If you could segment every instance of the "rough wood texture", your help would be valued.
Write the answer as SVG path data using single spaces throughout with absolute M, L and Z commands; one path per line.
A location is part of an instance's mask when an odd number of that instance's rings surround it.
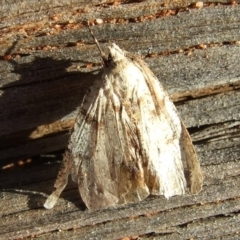
M 4 0 L 0 7 L 0 73 L 0 140 L 0 164 L 2 168 L 0 176 L 0 239 L 16 239 L 36 236 L 41 239 L 119 239 L 126 237 L 134 239 L 238 239 L 240 228 L 240 127 L 240 6 L 238 1 L 205 1 L 203 8 L 196 8 L 196 1 L 123 1 L 119 4 L 115 1 L 104 3 L 96 0 L 88 1 L 43 1 L 25 0 L 18 3 Z M 172 97 L 194 141 L 202 167 L 204 176 L 204 190 L 197 196 L 184 195 L 167 200 L 162 197 L 154 197 L 140 203 L 94 212 L 87 211 L 81 201 L 75 184 L 69 184 L 56 207 L 51 210 L 42 209 L 42 204 L 51 191 L 60 163 L 56 161 L 51 164 L 42 157 L 32 158 L 32 163 L 17 166 L 17 160 L 31 157 L 64 149 L 79 105 L 86 90 L 97 76 L 100 65 L 99 54 L 86 26 L 86 19 L 92 23 L 99 17 L 105 23 L 91 27 L 105 50 L 108 41 L 115 41 L 123 48 L 133 53 L 141 55 L 161 81 Z M 61 161 L 60 153 L 56 158 Z

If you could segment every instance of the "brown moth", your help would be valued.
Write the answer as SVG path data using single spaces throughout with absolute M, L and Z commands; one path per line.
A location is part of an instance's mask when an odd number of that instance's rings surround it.
M 55 190 L 46 200 L 44 207 L 48 209 L 53 207 L 67 183 L 69 174 L 78 185 L 80 194 L 88 209 L 94 210 L 143 200 L 150 195 L 163 195 L 167 198 L 176 195 L 183 195 L 188 187 L 190 193 L 196 194 L 201 190 L 203 179 L 197 156 L 187 129 L 181 121 L 174 105 L 160 83 L 157 78 L 142 60 L 120 49 L 115 43 L 109 47 L 110 52 L 108 60 L 105 60 L 105 65 L 102 76 L 94 84 L 87 93 L 80 108 L 59 173 L 54 186 Z

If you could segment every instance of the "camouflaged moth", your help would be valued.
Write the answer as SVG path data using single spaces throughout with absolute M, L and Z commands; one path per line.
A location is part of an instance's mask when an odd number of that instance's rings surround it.
M 168 198 L 174 195 L 183 195 L 188 187 L 189 193 L 196 194 L 201 190 L 203 179 L 197 156 L 189 134 L 181 120 L 174 105 L 160 83 L 157 78 L 142 60 L 119 48 L 115 43 L 109 47 L 110 52 L 105 64 L 102 75 L 88 91 L 80 108 L 61 167 L 54 186 L 55 189 L 45 202 L 44 207 L 49 209 L 53 207 L 67 183 L 69 174 L 78 185 L 80 195 L 88 209 L 94 210 L 143 200 L 150 195 L 163 195 Z

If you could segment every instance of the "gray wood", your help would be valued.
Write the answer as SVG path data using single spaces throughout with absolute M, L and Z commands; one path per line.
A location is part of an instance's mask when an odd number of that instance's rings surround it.
M 43 239 L 118 239 L 137 236 L 141 239 L 239 239 L 240 181 L 240 97 L 239 93 L 240 83 L 240 5 L 226 1 L 204 1 L 204 8 L 198 9 L 194 7 L 197 1 L 163 1 L 151 0 L 139 2 L 125 2 L 115 6 L 96 0 L 86 1 L 66 0 L 37 2 L 33 0 L 26 0 L 19 2 L 10 0 L 1 2 L 0 11 L 0 95 L 0 192 L 0 239 L 14 239 L 36 237 Z M 64 150 L 79 106 L 86 90 L 98 75 L 101 67 L 99 54 L 86 26 L 86 20 L 93 22 L 97 18 L 103 19 L 105 24 L 92 26 L 92 30 L 105 50 L 109 41 L 115 41 L 123 48 L 144 58 L 169 93 L 176 105 L 183 120 L 190 132 L 198 154 L 204 177 L 204 185 L 201 194 L 178 196 L 167 200 L 162 197 L 151 197 L 140 203 L 92 212 L 85 209 L 75 184 L 71 182 L 61 196 L 57 205 L 51 210 L 42 209 L 42 205 L 52 188 L 62 158 L 60 152 L 54 161 L 44 161 L 44 154 L 59 150 Z M 17 160 L 31 157 L 32 163 L 19 165 Z M 42 157 L 32 158 L 35 154 Z
M 0 118 L 5 118 L 0 128 L 3 135 L 2 139 L 6 139 L 5 142 L 7 148 L 0 150 L 0 159 L 4 160 L 15 156 L 24 157 L 38 154 L 40 148 L 42 153 L 63 149 L 67 144 L 68 137 L 65 130 L 69 130 L 74 121 L 72 121 L 78 111 L 73 111 L 74 107 L 77 108 L 80 104 L 81 100 L 74 99 L 71 95 L 71 90 L 77 92 L 80 90 L 76 87 L 72 87 L 70 91 L 67 93 L 63 91 L 61 95 L 62 97 L 66 94 L 65 98 L 66 100 L 65 105 L 62 98 L 57 104 L 54 100 L 51 102 L 39 101 L 38 108 L 42 108 L 41 115 L 36 111 L 41 110 L 35 108 L 36 104 L 31 104 L 27 109 L 23 106 L 19 106 L 18 113 L 17 111 L 15 116 L 9 123 L 9 115 L 13 116 L 14 113 L 10 111 L 13 108 L 9 108 L 9 112 L 7 115 L 2 114 Z M 190 128 L 197 127 L 197 133 L 200 135 L 199 142 L 205 138 L 200 136 L 206 131 L 203 127 L 213 124 L 220 124 L 215 126 L 218 130 L 217 135 L 221 133 L 221 129 L 226 128 L 220 123 L 228 121 L 240 121 L 240 96 L 239 91 L 229 91 L 229 92 L 192 100 L 186 101 L 177 106 L 177 107 L 185 125 Z M 45 138 L 36 137 L 32 137 L 37 139 L 30 142 L 25 138 L 35 131 L 36 123 L 40 126 L 46 124 L 45 128 L 50 129 L 45 136 Z M 63 129 L 55 136 L 51 136 L 52 131 L 55 129 L 55 123 L 51 124 L 47 127 L 47 123 L 57 121 L 60 116 L 67 127 Z M 239 124 L 235 122 L 235 126 L 232 130 L 235 134 L 239 134 Z M 25 127 L 27 129 L 17 136 L 13 134 L 18 131 L 20 127 L 22 131 Z M 7 143 L 14 141 L 18 146 L 11 147 Z M 49 96 L 58 98 L 57 94 L 54 96 L 50 88 L 49 90 Z M 4 136 L 4 133 L 9 133 L 13 133 L 8 138 Z M 24 109 L 29 113 L 27 114 L 19 114 L 20 110 L 23 113 Z M 44 113 L 44 109 L 48 109 L 50 110 Z M 216 138 L 212 133 L 211 137 Z M 34 99 L 34 91 L 32 95 Z M 11 96 L 8 100 L 12 100 Z M 40 127 L 39 131 L 43 131 Z M 231 136 L 234 133 L 230 133 Z M 14 136 L 16 139 L 13 140 Z
M 68 198 L 68 203 L 62 198 L 54 210 L 46 210 L 39 207 L 44 198 L 40 195 L 41 191 L 49 185 L 46 181 L 47 175 L 45 173 L 45 181 L 42 177 L 42 184 L 38 182 L 29 186 L 26 182 L 22 187 L 22 193 L 10 193 L 6 190 L 1 193 L 3 211 L 2 212 L 0 237 L 4 239 L 7 237 L 13 238 L 40 234 L 62 229 L 57 234 L 53 233 L 52 237 L 67 237 L 89 239 L 90 237 L 97 238 L 99 236 L 109 239 L 115 239 L 119 236 L 128 236 L 152 232 L 159 233 L 169 232 L 169 228 L 186 224 L 184 231 L 188 231 L 188 223 L 194 220 L 195 224 L 195 231 L 204 219 L 206 222 L 209 217 L 217 215 L 227 215 L 240 209 L 239 194 L 240 181 L 239 174 L 236 177 L 235 170 L 237 166 L 240 169 L 239 161 L 226 176 L 219 179 L 218 175 L 219 171 L 213 170 L 209 176 L 212 180 L 206 182 L 203 190 L 199 195 L 195 196 L 188 195 L 175 197 L 167 200 L 162 197 L 158 197 L 150 198 L 138 204 L 131 204 L 111 209 L 94 212 L 84 211 L 79 210 L 77 206 L 74 206 L 74 201 L 80 202 L 78 198 L 73 200 L 71 196 L 71 191 L 67 190 L 63 196 L 64 199 Z M 39 185 L 43 185 L 38 188 L 40 193 L 30 191 Z M 16 207 L 13 209 L 8 209 L 9 201 Z M 31 168 L 32 175 L 39 168 Z M 205 178 L 207 172 L 206 168 L 202 168 Z M 72 228 L 76 229 L 73 231 L 63 231 Z M 43 239 L 52 238 L 47 234 Z M 24 227 L 22 222 L 16 219 L 24 219 Z M 200 236 L 204 234 L 200 228 Z M 239 231 L 239 225 L 234 226 Z M 220 220 L 224 221 L 225 217 L 223 216 Z M 24 194 L 24 190 L 29 192 Z M 24 168 L 21 173 L 24 174 Z M 210 217 L 210 225 L 212 219 Z
M 235 88 L 239 86 L 239 45 L 221 45 L 228 42 L 227 36 L 233 41 L 239 39 L 238 33 L 235 29 L 238 22 L 239 14 L 238 6 L 232 7 L 207 8 L 198 10 L 194 9 L 189 12 L 183 12 L 173 17 L 156 19 L 147 23 L 131 23 L 124 25 L 109 24 L 93 27 L 94 32 L 101 41 L 109 41 L 109 36 L 116 40 L 119 34 L 127 40 L 121 40 L 120 45 L 134 53 L 145 55 L 151 52 L 160 53 L 158 57 L 153 59 L 146 57 L 146 61 L 176 100 L 192 96 L 194 97 L 220 91 L 219 88 Z M 5 136 L 8 134 L 34 128 L 40 125 L 45 125 L 57 120 L 74 116 L 73 112 L 79 104 L 86 90 L 96 77 L 96 74 L 86 73 L 86 68 L 78 70 L 82 61 L 86 66 L 86 62 L 96 62 L 99 55 L 95 46 L 86 45 L 74 47 L 66 47 L 66 43 L 81 41 L 92 42 L 91 37 L 86 27 L 76 31 L 68 30 L 53 35 L 29 38 L 12 42 L 8 42 L 8 46 L 13 44 L 13 53 L 20 55 L 20 58 L 0 62 L 2 91 L 1 96 L 1 125 L 0 133 Z M 218 46 L 204 50 L 197 50 L 190 56 L 175 53 L 169 56 L 160 56 L 163 51 L 189 50 L 189 46 L 193 47 L 200 43 L 217 42 L 213 39 L 207 41 L 203 35 L 206 34 L 210 37 L 214 36 L 214 31 L 221 33 L 218 37 Z M 32 50 L 49 44 L 57 48 L 51 51 Z M 220 25 L 226 30 L 232 29 L 228 34 L 212 28 Z M 196 35 L 188 30 L 192 27 L 197 30 Z M 173 48 L 163 45 L 167 43 L 174 44 Z M 2 49 L 5 53 L 8 50 L 4 44 Z M 209 19 L 215 19 L 209 26 Z M 205 39 L 198 42 L 199 36 Z M 133 44 L 137 40 L 139 44 Z M 202 30 L 201 26 L 207 28 Z M 21 87 L 14 87 L 16 84 Z M 184 26 L 179 27 L 180 23 Z M 153 8 L 153 12 L 157 9 Z
M 220 136 L 225 136 L 224 141 L 220 142 L 218 140 L 218 145 L 222 144 L 222 147 L 226 146 L 229 139 L 235 139 L 235 144 L 239 143 L 239 137 L 240 133 L 239 128 L 239 118 L 240 106 L 239 101 L 240 97 L 238 91 L 233 91 L 226 94 L 221 94 L 193 100 L 185 102 L 184 104 L 177 107 L 182 118 L 187 127 L 197 127 L 193 136 L 193 140 L 197 143 L 203 141 L 206 137 L 209 142 L 209 138 L 216 141 Z M 50 136 L 47 138 L 37 138 L 36 140 L 32 141 L 21 142 L 21 134 L 19 139 L 14 140 L 20 142 L 19 146 L 15 146 L 0 150 L 0 160 L 2 160 L 17 156 L 21 157 L 25 157 L 39 154 L 39 148 L 41 149 L 41 153 L 44 153 L 65 148 L 66 147 L 69 135 L 65 131 L 71 127 L 66 127 L 64 131 L 55 136 Z M 226 124 L 222 124 L 222 122 L 232 120 L 233 122 L 229 123 L 229 134 L 226 130 Z M 25 115 L 23 115 L 24 120 L 21 122 L 27 126 L 29 125 Z M 19 127 L 17 118 L 12 124 L 12 129 L 16 126 Z M 72 126 L 73 122 L 71 120 L 74 115 L 71 115 L 69 126 Z M 208 129 L 215 128 L 215 134 Z M 219 124 L 208 128 L 206 128 L 212 124 Z M 6 120 L 6 126 L 11 126 Z M 24 134 L 30 134 L 27 130 Z M 227 153 L 228 149 L 224 149 L 225 153 Z M 200 137 L 195 139 L 196 134 Z M 51 115 L 53 116 L 54 112 L 52 110 Z M 54 127 L 50 128 L 50 133 Z M 38 121 L 42 120 L 39 116 Z M 206 149 L 204 149 L 205 153 L 206 155 Z M 224 109 L 222 106 L 224 103 Z

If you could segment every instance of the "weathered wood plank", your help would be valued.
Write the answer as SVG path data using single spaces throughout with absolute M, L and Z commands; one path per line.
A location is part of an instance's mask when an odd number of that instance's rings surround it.
M 9 159 L 13 159 L 13 160 L 21 158 L 26 158 L 30 156 L 37 156 L 37 155 L 51 152 L 56 151 L 63 149 L 65 149 L 67 145 L 69 137 L 70 137 L 69 133 L 61 133 L 56 136 L 50 136 L 46 138 L 41 138 L 34 141 L 27 141 L 23 143 L 21 142 L 21 138 L 19 139 L 19 143 L 13 144 L 16 146 L 10 146 L 8 145 L 4 150 L 4 148 L 0 150 L 0 160 L 2 160 L 0 164 L 0 166 L 4 166 L 6 164 L 5 163 L 9 162 Z
M 237 30 L 240 26 L 240 15 L 239 17 L 240 5 L 233 7 L 227 7 L 209 8 L 198 10 L 193 10 L 188 13 L 184 12 L 172 17 L 157 19 L 151 21 L 135 23 L 121 24 L 106 24 L 92 27 L 95 34 L 99 41 L 106 42 L 112 40 L 119 42 L 120 46 L 133 53 L 137 53 L 144 56 L 150 53 L 160 53 L 170 51 L 191 50 L 191 47 L 195 47 L 201 44 L 214 44 L 233 43 L 239 40 L 240 34 Z M 71 61 L 65 61 L 70 58 L 72 62 L 78 61 L 78 67 L 82 63 L 99 61 L 99 54 L 95 46 L 89 46 L 92 40 L 88 30 L 85 26 L 80 29 L 60 31 L 56 34 L 47 36 L 33 37 L 17 41 L 8 42 L 6 47 L 3 43 L 0 49 L 3 56 L 13 46 L 12 53 L 18 56 L 7 63 L 3 61 L 0 66 L 2 73 L 1 85 L 6 87 L 9 83 L 19 85 L 19 75 L 14 78 L 5 78 L 4 73 L 12 69 L 14 64 L 15 69 L 23 73 L 28 71 L 27 67 L 30 67 L 34 63 L 39 65 L 39 62 L 35 63 L 34 58 L 41 60 L 43 57 L 52 62 L 45 62 L 46 71 L 49 73 L 49 64 L 54 66 L 60 63 L 63 71 L 64 63 L 70 65 Z M 24 80 L 23 84 L 51 78 L 45 77 L 36 74 Z M 74 45 L 79 42 L 78 46 Z M 221 57 L 217 60 L 221 61 Z M 182 65 L 186 64 L 182 61 Z
M 239 234 L 235 233 L 239 231 L 240 215 L 238 214 L 232 213 L 231 216 L 222 216 L 221 218 L 217 217 L 213 217 L 207 220 L 195 221 L 191 223 L 186 223 L 187 227 L 176 227 L 169 229 L 169 233 L 165 234 L 159 234 L 155 233 L 145 237 L 141 237 L 141 239 L 146 239 L 150 240 L 155 239 L 167 240 L 184 239 L 192 239 L 194 235 L 201 239 L 207 239 L 216 240 L 220 238 L 225 239 L 231 240 L 229 239 L 235 240 L 239 238 Z M 214 237 L 219 236 L 216 238 Z
M 32 142 L 33 136 L 41 125 L 44 130 L 40 137 L 48 137 L 50 133 L 56 133 L 55 122 L 74 118 L 76 111 L 86 90 L 96 77 L 95 73 L 90 73 L 86 65 L 92 62 L 98 64 L 92 69 L 99 69 L 99 54 L 91 39 L 88 29 L 82 25 L 74 29 L 74 24 L 83 23 L 96 11 L 102 19 L 108 20 L 109 14 L 116 19 L 125 19 L 127 24 L 105 24 L 93 27 L 94 32 L 101 42 L 115 40 L 127 50 L 144 56 L 147 63 L 176 101 L 185 100 L 180 111 L 188 127 L 198 126 L 239 119 L 238 112 L 239 104 L 237 98 L 226 96 L 230 101 L 225 100 L 225 94 L 219 104 L 227 104 L 225 113 L 220 108 L 218 115 L 214 113 L 215 109 L 208 103 L 209 99 L 199 99 L 199 102 L 185 102 L 192 97 L 197 98 L 205 95 L 237 89 L 240 84 L 239 61 L 240 47 L 236 44 L 240 37 L 238 29 L 240 13 L 240 6 L 216 6 L 190 10 L 184 9 L 176 15 L 164 18 L 164 14 L 150 21 L 138 22 L 128 22 L 135 17 L 151 15 L 156 16 L 156 12 L 172 8 L 176 10 L 179 5 L 164 4 L 152 0 L 150 5 L 147 1 L 139 4 L 129 4 L 111 8 L 112 14 L 108 8 L 100 7 L 96 5 L 76 16 L 71 29 L 63 28 L 53 34 L 40 34 L 36 31 L 29 31 L 27 38 L 20 38 L 16 41 L 9 37 L 11 26 L 3 26 L 1 49 L 3 55 L 9 50 L 13 57 L 10 61 L 0 61 L 0 80 L 1 88 L 0 111 L 0 132 L 2 144 L 1 151 L 1 159 L 11 158 L 14 154 L 13 149 L 17 150 L 15 157 L 39 153 L 36 149 L 41 147 L 48 140 L 39 138 L 40 142 Z M 44 152 L 57 150 L 63 147 L 63 136 L 60 132 L 59 139 L 55 136 L 56 145 L 51 145 L 51 137 L 48 141 L 50 143 Z M 71 3 L 66 2 L 65 6 L 56 3 L 52 3 L 58 10 L 61 17 L 45 24 L 41 31 L 62 19 L 61 11 L 65 12 L 64 7 Z M 206 45 L 207 49 L 195 49 L 200 43 Z M 191 2 L 178 2 L 183 8 Z M 52 128 L 52 132 L 48 130 L 44 136 L 43 132 L 48 128 Z M 20 16 L 16 12 L 12 14 L 18 19 Z M 42 11 L 47 14 L 47 6 Z M 26 15 L 31 16 L 33 9 Z M 86 4 L 94 4 L 92 0 Z M 131 9 L 138 9 L 136 13 Z M 41 21 L 37 17 L 34 21 Z M 192 55 L 185 54 L 192 51 Z M 80 41 L 81 44 L 72 44 Z M 24 9 L 24 4 L 19 7 Z M 192 108 L 192 114 L 188 108 Z M 157 57 L 151 58 L 152 54 Z M 213 46 L 212 42 L 218 44 Z
M 224 94 L 218 94 L 216 95 L 184 102 L 184 104 L 177 107 L 182 118 L 188 128 L 195 127 L 206 126 L 216 124 L 220 124 L 214 127 L 218 130 L 215 134 L 219 135 L 226 127 L 220 123 L 230 121 L 235 122 L 235 126 L 229 134 L 229 137 L 233 137 L 240 134 L 238 124 L 240 116 L 239 114 L 240 110 L 240 91 L 231 91 Z M 76 112 L 70 115 L 69 120 L 62 121 L 58 135 L 51 136 L 52 131 L 53 132 L 57 133 L 56 127 L 49 125 L 45 135 L 43 130 L 39 129 L 42 133 L 39 138 L 37 135 L 38 129 L 34 130 L 34 124 L 29 131 L 24 132 L 26 138 L 20 137 L 13 140 L 10 138 L 11 144 L 14 140 L 14 146 L 9 145 L 8 140 L 2 145 L 2 149 L 0 151 L 0 160 L 8 159 L 12 157 L 25 157 L 39 154 L 39 149 L 41 149 L 41 153 L 44 153 L 59 150 L 65 148 L 68 139 L 68 135 L 66 135 L 66 130 L 70 129 L 74 121 L 70 120 L 75 117 Z M 11 125 L 6 118 L 5 123 L 5 129 L 2 125 L 2 131 L 7 130 L 7 126 L 11 127 L 10 130 L 16 130 L 20 127 L 22 128 L 31 126 L 31 123 L 36 124 L 43 125 L 46 119 L 52 119 L 61 111 L 66 110 L 66 107 L 62 108 L 58 108 L 56 112 L 52 110 L 51 115 L 42 113 L 41 118 L 34 109 L 34 105 L 33 105 L 32 121 L 30 116 L 22 115 L 22 121 L 20 116 L 12 121 Z M 201 133 L 205 133 L 205 128 L 199 128 L 195 130 L 195 136 L 198 132 L 198 141 L 204 140 L 204 135 L 201 139 Z M 33 142 L 26 139 L 29 135 L 36 139 Z M 217 137 L 212 134 L 212 138 Z M 21 122 L 23 126 L 19 126 Z
M 117 222 L 107 222 L 102 225 L 98 225 L 94 227 L 94 232 L 91 231 L 91 227 L 87 228 L 85 232 L 82 228 L 81 230 L 76 229 L 73 231 L 54 232 L 50 237 L 48 235 L 40 237 L 40 239 L 60 239 L 64 238 L 75 239 L 101 239 L 102 237 L 105 239 L 117 239 L 122 236 L 136 236 L 148 233 L 157 232 L 164 232 L 165 228 L 167 233 L 170 231 L 174 231 L 178 230 L 173 228 L 176 225 L 181 225 L 186 224 L 194 219 L 194 221 L 198 220 L 198 219 L 212 216 L 230 211 L 238 210 L 240 206 L 239 200 L 235 200 L 223 203 L 215 204 L 215 207 L 207 205 L 199 207 L 187 208 L 180 208 L 177 212 L 177 210 L 164 213 L 165 212 L 161 212 L 157 214 L 153 214 L 152 216 L 143 216 L 138 218 L 128 219 L 124 219 Z M 200 238 L 205 235 L 206 237 L 206 232 L 198 233 L 194 232 L 194 235 L 196 238 Z M 235 223 L 235 231 L 240 229 Z M 188 232 L 187 236 L 192 235 Z M 199 230 L 197 225 L 195 229 Z M 180 232 L 180 236 L 182 237 Z
M 25 0 L 20 3 L 11 0 L 0 4 L 0 55 L 4 56 L 0 63 L 0 142 L 0 167 L 13 162 L 16 167 L 0 169 L 0 239 L 28 238 L 34 236 L 44 239 L 116 239 L 140 235 L 141 239 L 217 239 L 221 237 L 225 239 L 239 239 L 240 181 L 240 139 L 239 120 L 240 104 L 239 100 L 240 76 L 240 41 L 240 2 L 216 1 L 225 5 L 218 5 L 206 0 L 202 9 L 193 8 L 196 1 L 144 1 L 136 3 L 126 1 L 116 6 L 98 1 L 46 1 L 37 3 L 32 0 Z M 159 197 L 151 197 L 140 203 L 117 207 L 94 212 L 86 210 L 81 200 L 75 184 L 70 183 L 54 209 L 46 210 L 42 208 L 46 195 L 50 193 L 59 167 L 59 162 L 48 164 L 41 159 L 32 161 L 37 164 L 19 166 L 11 159 L 41 154 L 65 148 L 69 130 L 72 126 L 77 109 L 86 90 L 96 77 L 97 72 L 90 72 L 100 68 L 99 54 L 86 27 L 86 20 L 103 19 L 104 24 L 91 27 L 105 50 L 108 41 L 116 41 L 120 46 L 133 53 L 141 55 L 161 81 L 175 102 L 183 120 L 189 129 L 195 145 L 204 174 L 204 189 L 199 195 L 193 196 L 187 195 L 174 197 L 169 200 Z M 57 159 L 61 160 L 60 154 Z
M 229 214 L 235 211 L 239 210 L 240 165 L 239 158 L 239 149 L 234 143 L 235 150 L 228 145 L 229 152 L 238 151 L 238 162 L 235 157 L 227 158 L 221 153 L 225 153 L 224 149 L 218 149 L 210 143 L 204 144 L 205 148 L 197 148 L 204 175 L 204 187 L 202 192 L 196 196 L 189 195 L 176 197 L 167 200 L 162 197 L 158 197 L 150 198 L 138 204 L 133 204 L 117 207 L 118 214 L 114 215 L 115 209 L 102 210 L 97 212 L 81 211 L 83 207 L 75 184 L 70 184 L 63 194 L 56 207 L 49 211 L 41 208 L 43 202 L 46 197 L 46 192 L 50 192 L 59 165 L 46 165 L 31 167 L 27 169 L 23 167 L 20 171 L 16 172 L 8 170 L 4 172 L 0 175 L 0 187 L 6 189 L 1 191 L 1 219 L 0 230 L 2 238 L 8 237 L 13 238 L 41 234 L 50 232 L 54 232 L 59 228 L 63 232 L 55 233 L 51 236 L 58 238 L 73 237 L 78 237 L 82 239 L 85 235 L 97 238 L 98 235 L 107 239 L 114 239 L 126 236 L 135 235 L 148 232 L 142 225 L 144 221 L 149 221 L 151 227 L 150 230 L 156 233 L 163 233 L 171 231 L 172 227 L 179 225 L 186 224 L 181 233 L 188 234 L 188 222 L 197 221 L 195 226 L 192 231 L 199 231 L 198 235 L 204 237 L 204 231 L 195 227 L 203 221 L 200 219 L 205 219 L 206 223 L 209 216 Z M 185 212 L 188 219 L 183 219 L 179 212 Z M 208 157 L 201 158 L 201 153 L 207 154 L 205 149 L 208 149 Z M 228 205 L 230 199 L 236 199 L 233 204 Z M 76 229 L 72 232 L 64 232 L 68 229 Z M 111 235 L 112 230 L 107 229 L 114 229 L 115 235 Z M 24 219 L 24 227 L 22 226 L 23 222 L 17 219 Z M 228 229 L 229 232 L 237 233 L 236 231 Z M 132 226 L 127 230 L 124 228 L 128 226 Z M 20 193 L 12 189 L 19 189 Z M 175 220 L 171 216 L 178 216 Z M 219 159 L 217 163 L 213 158 Z M 16 188 L 16 183 L 21 184 Z M 15 206 L 11 209 L 7 206 Z M 51 237 L 47 233 L 46 238 Z M 187 214 L 193 212 L 195 215 Z M 131 216 L 135 216 L 132 220 Z M 123 224 L 127 221 L 128 224 Z M 108 226 L 106 229 L 106 222 Z
M 207 96 L 207 97 L 189 101 L 182 105 L 177 107 L 181 116 L 188 127 L 197 127 L 207 125 L 220 123 L 229 121 L 234 120 L 239 120 L 240 114 L 239 115 L 240 109 L 240 91 L 231 91 L 223 94 L 219 94 L 212 96 Z
M 166 46 L 161 44 L 172 43 L 176 45 L 173 50 L 180 49 L 182 42 L 188 48 L 200 43 L 214 43 L 213 39 L 209 41 L 214 32 L 214 27 L 218 28 L 216 33 L 220 33 L 217 43 L 226 42 L 228 37 L 233 43 L 234 39 L 239 40 L 238 31 L 233 31 L 238 27 L 239 17 L 239 9 L 238 5 L 233 7 L 214 7 L 198 10 L 191 10 L 189 14 L 181 13 L 175 17 L 171 17 L 162 19 L 158 19 L 144 23 L 130 23 L 126 25 L 119 24 L 115 25 L 108 25 L 98 26 L 94 29 L 96 36 L 104 41 L 111 40 L 108 38 L 118 39 L 118 35 L 122 38 L 121 42 L 132 41 L 131 44 L 124 44 L 128 46 L 127 51 L 131 47 L 136 49 L 140 53 L 146 52 L 144 53 L 154 52 L 153 49 L 154 46 L 158 47 L 157 52 L 169 50 Z M 49 45 L 54 46 L 58 48 L 58 45 L 64 47 L 71 42 L 75 43 L 80 40 L 89 42 L 92 41 L 88 31 L 85 27 L 79 31 L 74 29 L 68 30 L 64 29 L 56 34 L 48 36 L 39 36 L 36 38 L 32 38 L 16 41 L 8 41 L 8 44 L 16 44 L 14 47 L 15 53 L 17 50 L 21 53 L 25 54 L 29 53 L 34 56 L 33 49 Z M 131 5 L 123 5 L 118 8 L 112 8 L 114 9 L 126 17 L 130 13 L 135 13 L 131 8 L 140 9 L 139 4 Z M 147 14 L 156 14 L 156 10 L 163 4 L 157 5 L 154 0 L 154 6 L 144 1 L 142 9 L 146 10 L 147 7 L 152 10 Z M 223 32 L 219 32 L 219 25 L 231 32 L 228 34 L 224 34 Z M 109 13 L 108 9 L 102 8 L 97 11 L 93 6 L 92 10 L 95 14 L 102 11 L 106 11 Z M 9 49 L 3 43 L 0 50 L 4 52 Z M 51 56 L 51 53 L 42 51 L 42 56 L 46 55 Z M 193 34 L 190 30 L 192 26 L 196 30 L 196 34 Z M 190 43 L 185 40 L 188 39 L 194 39 L 195 43 Z M 197 42 L 198 36 L 202 37 L 204 41 Z M 199 26 L 205 26 L 207 31 L 201 30 Z M 69 56 L 73 55 L 73 51 L 67 52 L 68 57 Z M 136 41 L 136 37 L 139 41 L 137 45 L 132 43 Z M 86 60 L 86 55 L 82 54 L 83 60 Z M 65 59 L 67 58 L 58 54 L 53 54 L 53 56 L 59 55 Z M 184 28 L 179 28 L 179 24 L 182 24 Z M 125 10 L 118 11 L 123 6 Z M 153 44 L 155 38 L 158 44 Z M 208 35 L 208 39 L 204 37 L 204 34 Z M 159 33 L 165 37 L 159 37 Z M 7 34 L 1 34 L 2 38 Z M 84 54 L 84 48 L 80 51 Z M 92 53 L 88 53 L 89 59 Z M 184 3 L 180 1 L 177 3 L 181 4 Z M 149 50 L 149 44 L 151 41 L 151 45 Z M 146 43 L 148 43 L 148 47 L 145 47 Z M 136 52 L 132 48 L 131 52 Z M 111 8 L 111 14 L 114 12 Z M 113 16 L 119 18 L 122 16 Z M 89 19 L 89 17 L 85 17 L 84 19 Z M 168 31 L 166 34 L 163 30 Z M 140 15 L 144 15 L 141 11 Z M 209 20 L 211 20 L 211 24 L 209 24 Z M 181 30 L 181 34 L 177 32 Z M 168 37 L 168 41 L 166 41 L 166 37 Z M 142 45 L 144 47 L 139 50 Z M 187 3 L 186 0 L 183 5 Z M 85 14 L 83 12 L 81 16 Z M 162 50 L 159 49 L 160 46 Z
M 240 183 L 239 178 L 227 179 L 209 186 L 205 185 L 204 190 L 197 196 L 185 196 L 175 197 L 169 200 L 159 197 L 151 198 L 139 204 L 132 204 L 117 208 L 118 215 L 115 215 L 116 209 L 112 209 L 104 210 L 93 213 L 88 211 L 82 212 L 70 205 L 60 201 L 62 208 L 57 207 L 55 210 L 51 211 L 40 209 L 36 209 L 36 202 L 30 211 L 23 211 L 11 214 L 2 218 L 1 237 L 11 237 L 9 238 L 21 237 L 55 231 L 60 228 L 62 231 L 52 237 L 79 237 L 82 239 L 90 239 L 88 238 L 81 238 L 85 236 L 91 237 L 104 236 L 105 239 L 112 239 L 151 232 L 160 232 L 169 231 L 169 228 L 179 225 L 186 224 L 189 222 L 207 218 L 216 215 L 228 214 L 240 210 L 239 197 L 234 200 L 229 199 L 239 196 L 239 189 Z M 31 195 L 20 195 L 14 194 L 15 203 L 27 204 L 27 199 Z M 23 223 L 17 222 L 18 218 L 24 219 L 24 227 L 17 226 Z M 7 194 L 3 193 L 3 200 L 10 201 Z M 73 228 L 75 231 L 62 232 Z M 58 211 L 62 213 L 59 219 Z M 34 216 L 34 223 L 33 221 L 31 216 Z M 148 231 L 146 226 L 149 226 Z M 112 232 L 113 228 L 116 231 Z

